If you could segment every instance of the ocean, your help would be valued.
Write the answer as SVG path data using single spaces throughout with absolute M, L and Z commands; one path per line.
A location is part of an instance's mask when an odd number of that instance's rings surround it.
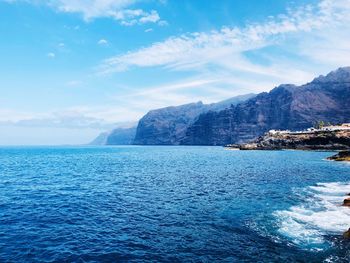
M 342 233 L 350 227 L 350 208 L 341 207 L 344 196 L 350 192 L 350 164 L 327 161 L 325 157 L 335 154 L 330 152 L 283 151 L 233 151 L 218 147 L 160 147 L 117 146 L 113 147 L 0 147 L 0 262 L 350 262 L 350 242 L 343 240 Z

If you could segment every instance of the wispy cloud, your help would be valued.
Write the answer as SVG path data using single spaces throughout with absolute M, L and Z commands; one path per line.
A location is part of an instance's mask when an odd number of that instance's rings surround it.
M 72 87 L 77 87 L 81 86 L 83 82 L 79 80 L 72 80 L 67 82 L 66 81 L 65 86 Z
M 47 52 L 47 57 L 52 59 L 56 57 L 55 53 L 51 52 L 49 52 L 48 54 Z
M 105 39 L 100 39 L 97 43 L 97 44 L 102 46 L 106 46 L 110 43 Z
M 261 66 L 257 63 L 252 62 L 244 56 L 244 52 L 261 49 L 270 46 L 279 45 L 284 41 L 284 46 L 288 46 L 287 39 L 291 39 L 296 43 L 295 54 L 304 56 L 315 61 L 322 60 L 322 56 L 327 58 L 325 49 L 335 53 L 332 59 L 335 65 L 345 62 L 350 50 L 349 40 L 350 36 L 349 24 L 350 0 L 324 0 L 315 6 L 309 5 L 290 10 L 284 15 L 273 17 L 261 24 L 250 24 L 242 28 L 236 27 L 232 28 L 224 27 L 217 31 L 190 33 L 175 37 L 171 37 L 162 42 L 158 42 L 146 47 L 107 59 L 103 63 L 100 68 L 103 73 L 118 72 L 128 70 L 134 67 L 150 67 L 159 66 L 174 70 L 201 70 L 209 66 L 216 66 L 231 70 L 258 70 L 265 74 L 279 74 L 278 67 Z M 304 45 L 311 47 L 305 52 Z M 312 44 L 316 44 L 316 48 L 312 50 Z M 338 38 L 340 41 L 338 46 Z
M 0 109 L 0 126 L 36 127 L 66 128 L 77 129 L 77 128 L 84 129 L 90 128 L 104 130 L 112 129 L 118 122 L 123 122 L 130 121 L 130 119 L 117 118 L 115 117 L 123 113 L 125 117 L 126 110 L 122 109 L 117 109 L 113 107 L 71 107 L 73 108 L 63 109 L 47 113 L 39 113 L 21 112 L 16 110 L 6 109 Z M 130 114 L 130 110 L 126 113 Z
M 125 9 L 114 13 L 110 15 L 117 20 L 123 25 L 127 26 L 131 26 L 137 24 L 141 25 L 142 24 L 153 23 L 157 23 L 160 19 L 160 17 L 157 11 L 153 10 L 152 9 L 149 13 L 141 9 Z
M 160 16 L 156 10 L 146 11 L 142 9 L 131 9 L 130 7 L 143 0 L 71 0 L 1 0 L 9 3 L 20 2 L 47 5 L 61 12 L 68 13 L 74 13 L 81 14 L 85 21 L 90 21 L 97 18 L 106 17 L 115 19 L 122 25 L 129 26 L 139 24 L 154 23 L 158 23 L 163 26 L 166 21 L 160 20 Z

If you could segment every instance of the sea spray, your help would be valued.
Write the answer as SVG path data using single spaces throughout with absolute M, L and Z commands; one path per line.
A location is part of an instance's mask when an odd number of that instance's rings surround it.
M 332 182 L 334 183 L 320 183 L 302 190 L 305 195 L 305 200 L 302 204 L 290 207 L 288 210 L 276 211 L 274 214 L 277 219 L 279 227 L 279 233 L 292 240 L 292 242 L 304 248 L 314 250 L 324 249 L 330 246 L 329 236 L 341 236 L 343 232 L 350 227 L 350 209 L 341 205 L 346 194 L 350 192 L 350 183 Z

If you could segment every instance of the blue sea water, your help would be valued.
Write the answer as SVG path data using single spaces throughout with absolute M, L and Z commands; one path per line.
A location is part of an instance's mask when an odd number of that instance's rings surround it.
M 350 209 L 340 206 L 345 194 L 350 192 L 350 165 L 324 160 L 333 153 L 325 152 L 282 151 L 232 151 L 219 147 L 6 147 L 0 148 L 0 262 L 317 262 L 350 262 L 350 242 L 342 240 L 342 232 L 350 228 Z

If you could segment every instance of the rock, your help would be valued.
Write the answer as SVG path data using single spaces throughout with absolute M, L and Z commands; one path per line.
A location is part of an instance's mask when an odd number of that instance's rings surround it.
M 350 149 L 350 130 L 340 130 L 338 131 L 322 131 L 299 133 L 287 132 L 289 133 L 267 133 L 263 136 L 259 137 L 255 142 L 257 145 L 258 149 L 267 150 L 289 149 L 308 150 L 331 150 Z M 342 157 L 346 156 L 345 151 L 340 153 Z
M 223 146 L 227 149 L 240 149 L 241 146 L 238 144 L 230 144 Z
M 350 151 L 341 151 L 337 154 L 327 158 L 328 160 L 341 161 L 350 161 Z M 350 141 L 350 137 L 349 135 L 349 139 Z M 350 193 L 348 194 L 349 196 L 350 194 Z M 350 136 L 350 131 L 349 134 Z
M 244 144 L 240 145 L 239 149 L 242 150 L 258 150 L 258 145 L 255 143 L 246 143 L 248 144 Z
M 350 239 L 350 228 L 345 232 L 343 234 L 344 239 Z
M 343 206 L 347 206 L 350 207 L 350 198 L 346 198 L 345 200 L 344 198 L 343 205 Z

